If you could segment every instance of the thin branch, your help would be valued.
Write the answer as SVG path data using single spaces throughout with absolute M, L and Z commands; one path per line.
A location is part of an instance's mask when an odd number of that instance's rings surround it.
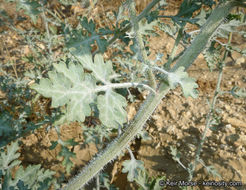
M 187 171 L 187 167 L 180 161 L 180 159 L 175 160 L 178 162 L 183 169 Z
M 125 148 L 127 149 L 130 155 L 131 160 L 136 160 L 134 155 L 132 151 L 129 147 Z
M 169 72 L 159 67 L 156 66 L 152 67 L 152 68 L 159 71 L 164 74 L 168 75 L 169 73 Z
M 188 33 L 189 35 L 193 35 L 192 34 L 200 32 L 200 29 L 196 30 L 195 30 Z
M 211 106 L 206 118 L 206 122 L 205 129 L 202 135 L 202 137 L 197 149 L 195 157 L 195 160 L 190 171 L 189 176 L 189 181 L 191 181 L 193 177 L 194 172 L 198 163 L 199 163 L 201 151 L 206 138 L 207 134 L 208 131 L 211 126 L 212 119 L 215 107 L 216 102 L 218 97 L 220 93 L 220 87 L 222 79 L 223 72 L 224 62 L 227 56 L 229 51 L 226 49 L 224 54 L 222 62 L 220 64 L 218 79 Z M 228 44 L 230 44 L 232 37 L 232 33 L 230 33 L 229 37 Z

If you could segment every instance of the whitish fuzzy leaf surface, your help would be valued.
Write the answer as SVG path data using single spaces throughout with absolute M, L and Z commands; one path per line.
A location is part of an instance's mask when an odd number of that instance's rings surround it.
M 246 98 L 246 89 L 241 88 L 237 87 L 233 87 L 231 91 L 231 94 L 236 98 L 242 97 L 240 98 Z
M 103 124 L 108 127 L 113 128 L 117 128 L 119 123 L 121 125 L 126 122 L 127 116 L 127 114 L 124 108 L 127 106 L 127 103 L 125 98 L 119 94 L 111 90 L 109 90 L 103 95 L 99 95 L 97 100 L 99 112 L 99 117 Z
M 200 162 L 204 165 L 206 169 L 209 174 L 212 174 L 213 177 L 220 177 L 218 178 L 222 179 L 221 175 L 220 175 L 214 166 L 206 166 L 206 165 L 202 159 L 199 159 L 199 163 Z
M 72 51 L 73 55 L 78 59 L 85 69 L 89 70 L 93 72 L 93 76 L 99 81 L 104 82 L 102 83 L 109 82 L 109 77 L 113 72 L 112 63 L 110 62 L 104 62 L 103 57 L 101 54 L 96 54 L 94 59 L 94 63 L 92 60 L 92 56 L 91 53 L 87 47 L 81 47 L 80 51 L 76 50 Z
M 21 153 L 17 153 L 18 149 L 19 149 L 18 144 L 18 142 L 14 142 L 9 146 L 7 146 L 7 152 L 5 153 L 6 152 L 1 152 L 0 157 L 0 170 L 1 168 L 4 175 L 6 169 L 7 170 L 8 170 L 14 167 L 15 166 L 19 165 L 22 162 L 18 160 L 15 159 L 19 158 L 20 154 Z
M 82 127 L 84 139 L 85 139 L 84 144 L 87 144 L 92 142 L 96 144 L 100 144 L 102 145 L 105 139 L 110 139 L 111 130 L 105 126 L 103 125 L 97 125 L 93 127 L 91 127 L 89 128 L 84 126 Z
M 105 64 L 103 58 L 101 54 L 97 54 L 94 59 L 95 60 L 92 69 L 93 72 L 95 77 L 100 80 L 102 81 L 106 81 L 109 82 L 109 77 L 113 72 L 113 70 L 111 62 L 106 62 Z
M 39 182 L 43 182 L 44 180 L 48 178 L 52 178 L 52 177 L 56 172 L 50 170 L 46 170 L 43 168 L 41 168 L 38 172 L 38 178 L 37 178 Z
M 170 87 L 172 88 L 176 87 L 177 84 L 180 84 L 181 86 L 185 97 L 192 96 L 190 97 L 196 98 L 198 97 L 198 93 L 196 89 L 198 86 L 195 81 L 195 79 L 189 77 L 187 72 L 184 71 L 184 67 L 179 67 L 176 71 L 168 74 L 168 79 Z
M 124 168 L 122 170 L 123 173 L 127 173 L 128 171 L 128 173 L 127 177 L 128 181 L 132 182 L 135 179 L 137 179 L 140 173 L 139 173 L 140 171 L 138 170 L 144 170 L 144 166 L 142 161 L 134 159 L 130 159 L 132 160 L 127 160 L 123 162 L 123 166 Z
M 217 173 L 219 172 L 213 167 L 215 166 L 207 166 L 205 167 L 208 173 L 211 174 L 212 174 L 213 177 L 219 177 L 221 180 L 222 178 L 220 174 L 221 173 Z
M 181 156 L 181 155 L 177 150 L 175 147 L 172 146 L 170 147 L 172 156 L 175 161 L 179 161 Z
M 202 10 L 201 8 L 200 14 L 194 18 L 198 19 L 199 20 L 195 23 L 198 24 L 199 26 L 203 26 L 201 25 L 205 24 L 206 20 L 206 13 L 203 8 Z
M 222 23 L 219 28 L 217 32 L 217 34 L 221 37 L 228 38 L 230 32 L 234 32 L 234 33 L 236 32 L 242 34 L 246 34 L 245 30 L 241 30 L 241 31 L 237 29 L 240 26 L 245 26 L 246 24 L 245 22 L 243 23 L 237 20 L 232 20 L 227 23 Z
M 90 116 L 91 110 L 89 104 L 92 103 L 95 97 L 94 89 L 95 87 L 95 79 L 88 74 L 85 74 L 81 65 L 70 64 L 68 68 L 65 63 L 62 62 L 58 64 L 54 64 L 56 71 L 50 71 L 48 74 L 50 79 L 41 79 L 39 84 L 35 84 L 30 87 L 35 90 L 44 96 L 50 98 L 52 98 L 52 102 L 51 106 L 56 108 L 60 106 L 67 105 L 67 109 L 66 116 L 67 121 L 79 121 L 83 122 L 86 116 Z
M 16 183 L 20 180 L 24 182 L 26 185 L 27 183 L 29 187 L 32 187 L 33 186 L 35 182 L 37 177 L 37 173 L 41 166 L 40 163 L 39 165 L 29 166 L 25 169 L 24 169 L 22 165 L 17 171 L 15 175 L 15 179 L 13 183 L 13 185 L 18 184 Z
M 117 22 L 123 19 L 127 20 L 127 16 L 125 14 L 124 16 L 124 11 L 127 10 L 127 3 L 122 3 L 118 10 L 117 16 L 116 20 L 117 18 Z

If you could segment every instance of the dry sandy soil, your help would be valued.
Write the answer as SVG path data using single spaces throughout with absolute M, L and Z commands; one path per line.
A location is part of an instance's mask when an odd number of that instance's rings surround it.
M 176 147 L 181 154 L 181 161 L 186 167 L 193 160 L 195 152 L 205 127 L 205 121 L 209 108 L 207 103 L 207 99 L 211 100 L 215 89 L 218 75 L 218 71 L 210 72 L 201 54 L 189 70 L 189 74 L 196 79 L 199 86 L 199 98 L 195 99 L 189 98 L 184 98 L 180 89 L 178 88 L 168 93 L 153 115 L 148 121 L 145 127 L 152 139 L 148 141 L 137 139 L 132 143 L 131 147 L 137 159 L 142 160 L 150 176 L 165 176 L 169 181 L 187 180 L 188 174 L 177 162 L 173 160 L 170 149 L 171 146 Z M 216 106 L 219 111 L 220 123 L 214 131 L 210 130 L 207 136 L 201 156 L 206 166 L 214 166 L 222 178 L 214 177 L 208 174 L 203 166 L 199 165 L 198 166 L 193 180 L 209 180 L 240 181 L 246 184 L 246 103 L 245 99 L 239 98 L 237 99 L 229 95 L 223 95 L 218 98 Z M 21 150 L 21 158 L 24 165 L 41 163 L 44 168 L 48 168 L 57 172 L 56 176 L 59 176 L 65 170 L 61 165 L 62 158 L 57 158 L 59 151 L 59 146 L 53 150 L 49 150 L 52 141 L 56 141 L 58 137 L 54 129 L 48 132 L 44 129 L 40 129 L 33 133 L 22 139 L 23 143 Z M 82 127 L 75 123 L 70 125 L 65 125 L 61 127 L 62 140 L 73 139 L 81 145 L 76 145 L 72 151 L 78 156 L 72 160 L 75 165 L 72 171 L 73 174 L 90 160 L 96 152 L 96 146 L 92 144 L 82 148 L 83 140 L 81 128 Z M 234 62 L 229 57 L 226 61 L 221 89 L 228 92 L 235 85 L 246 89 L 246 58 L 241 57 L 239 53 L 233 53 Z M 127 154 L 108 166 L 105 171 L 110 173 L 112 178 L 111 182 L 122 190 L 135 188 L 126 180 L 126 174 L 121 173 L 122 167 L 122 160 L 130 158 Z M 150 59 L 156 52 L 161 50 L 163 54 L 170 53 L 174 40 L 170 38 L 165 34 L 161 33 L 159 37 L 152 37 L 150 41 L 150 45 L 152 52 Z M 6 35 L 1 34 L 1 38 L 12 52 L 22 48 L 20 44 L 14 44 L 18 40 L 18 36 L 10 32 Z M 246 39 L 236 35 L 232 39 L 232 44 L 242 48 L 246 48 Z M 129 103 L 128 107 L 129 118 L 133 117 L 139 105 L 144 100 L 140 100 L 136 103 Z M 176 4 L 172 4 L 167 14 L 175 14 L 180 1 Z M 104 11 L 112 11 L 112 7 L 104 0 Z M 6 10 L 11 14 L 14 14 L 14 8 L 10 7 Z M 6 50 L 2 48 L 1 56 L 5 55 Z M 194 189 L 211 189 L 213 188 L 198 187 Z M 245 186 L 237 189 L 246 189 Z M 4 3 L 0 0 L 2 8 Z M 176 186 L 170 189 L 178 189 Z

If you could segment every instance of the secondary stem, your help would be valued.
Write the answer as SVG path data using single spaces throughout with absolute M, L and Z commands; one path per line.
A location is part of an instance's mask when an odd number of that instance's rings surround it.
M 202 135 L 201 141 L 199 145 L 198 146 L 197 151 L 195 156 L 195 160 L 192 166 L 189 177 L 189 181 L 191 181 L 193 177 L 194 172 L 196 168 L 196 167 L 200 160 L 200 156 L 202 149 L 204 143 L 207 135 L 207 133 L 211 125 L 211 123 L 213 115 L 216 102 L 218 97 L 220 93 L 220 87 L 222 79 L 224 63 L 226 56 L 227 58 L 228 50 L 226 49 L 224 54 L 223 59 L 219 66 L 219 72 L 218 79 L 212 102 L 208 115 L 207 114 L 205 129 Z M 230 44 L 232 37 L 232 33 L 230 33 L 228 42 L 228 46 Z

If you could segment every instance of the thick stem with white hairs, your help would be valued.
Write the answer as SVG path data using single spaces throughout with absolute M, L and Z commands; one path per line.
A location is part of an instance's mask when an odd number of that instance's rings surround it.
M 134 138 L 142 128 L 145 123 L 149 118 L 152 114 L 161 101 L 171 88 L 164 82 L 162 82 L 159 87 L 159 88 L 155 94 L 151 92 L 145 101 L 141 106 L 133 120 L 124 130 L 121 135 L 108 145 L 106 149 L 99 153 L 97 155 L 80 173 L 69 182 L 65 188 L 65 190 L 76 190 L 81 188 L 99 172 L 108 163 L 114 159 L 127 147 L 129 142 L 134 139 Z M 191 45 L 184 53 L 177 63 L 171 70 L 175 70 L 181 66 L 185 67 L 187 70 L 190 66 L 205 47 L 208 41 L 219 26 L 222 21 L 229 13 L 231 9 L 235 6 L 237 6 L 239 1 L 234 0 L 232 1 L 227 1 L 221 4 L 213 10 L 211 15 L 202 29 L 199 35 L 195 39 Z

